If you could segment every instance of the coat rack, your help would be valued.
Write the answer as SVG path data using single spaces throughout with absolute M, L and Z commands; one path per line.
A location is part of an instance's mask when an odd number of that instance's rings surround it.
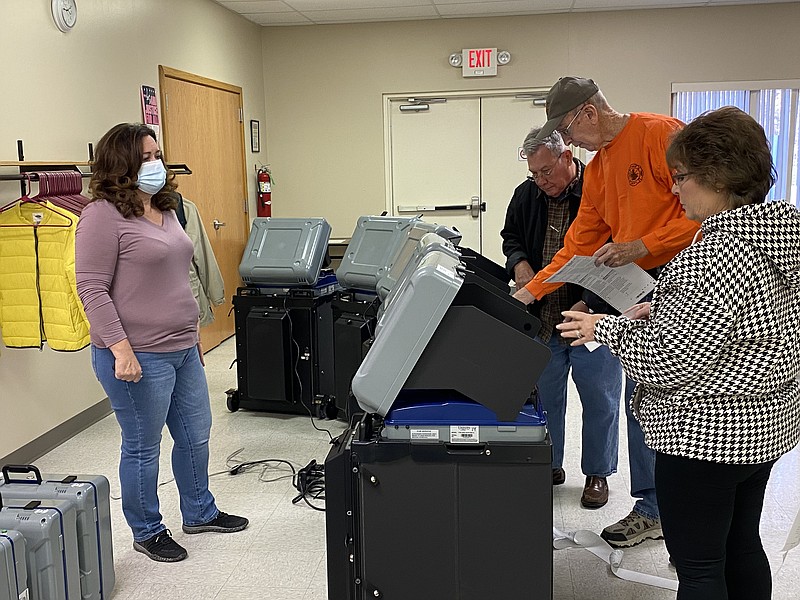
M 24 157 L 24 146 L 22 140 L 17 140 L 17 147 L 18 161 L 0 161 L 0 167 L 17 167 L 20 172 L 13 174 L 0 174 L 0 181 L 20 181 L 20 196 L 25 196 L 27 192 L 27 181 L 38 181 L 37 172 L 46 171 L 61 171 L 68 170 L 80 172 L 82 178 L 91 177 L 91 171 L 83 171 L 81 167 L 91 168 L 91 163 L 93 159 L 93 143 L 88 143 L 88 153 L 89 161 L 85 162 L 33 161 L 26 161 Z M 193 173 L 185 163 L 166 163 L 167 168 L 177 175 L 190 175 Z

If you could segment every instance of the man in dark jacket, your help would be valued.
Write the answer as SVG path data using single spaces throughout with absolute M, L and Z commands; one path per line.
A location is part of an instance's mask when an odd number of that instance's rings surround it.
M 583 301 L 584 289 L 568 283 L 534 303 L 533 312 L 543 321 L 539 337 L 551 349 L 552 357 L 538 384 L 553 444 L 553 485 L 564 483 L 566 477 L 563 465 L 568 374 L 570 369 L 583 406 L 582 449 L 581 468 L 586 478 L 581 503 L 585 508 L 601 508 L 608 500 L 607 476 L 617 471 L 618 425 L 622 380 L 622 371 L 618 361 L 604 345 L 591 352 L 582 346 L 571 347 L 553 327 L 562 321 L 561 312 L 571 308 L 588 310 Z M 531 176 L 516 189 L 508 208 L 504 227 L 502 231 L 503 251 L 507 258 L 506 267 L 518 290 L 525 286 L 543 266 L 548 264 L 562 246 L 564 235 L 577 214 L 581 199 L 584 165 L 574 157 L 556 131 L 541 140 L 535 139 L 541 128 L 530 131 L 523 144 Z

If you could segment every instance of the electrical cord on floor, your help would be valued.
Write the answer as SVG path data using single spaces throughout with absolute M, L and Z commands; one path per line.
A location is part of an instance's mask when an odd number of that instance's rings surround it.
M 225 470 L 209 474 L 209 478 L 221 475 L 227 474 L 231 474 L 229 467 Z M 227 458 L 226 463 L 227 464 L 239 453 L 244 449 L 242 448 L 233 453 Z M 174 477 L 169 479 L 162 482 L 158 483 L 157 487 L 161 487 L 174 481 Z M 110 499 L 115 500 L 121 500 L 121 496 L 116 496 L 110 495 Z
M 299 392 L 300 404 L 304 406 L 310 417 L 312 426 L 318 431 L 327 433 L 327 434 L 332 441 L 334 437 L 328 429 L 318 427 L 315 421 L 311 409 L 302 401 L 303 395 L 303 385 L 298 371 L 298 367 L 300 356 L 300 349 L 299 345 L 293 336 L 293 322 L 287 304 L 288 296 L 284 296 L 284 311 L 287 317 L 289 326 L 289 338 L 295 346 L 296 356 L 293 367 L 294 375 L 296 378 L 299 388 Z
M 314 505 L 308 499 L 325 501 L 324 465 L 317 464 L 316 460 L 312 460 L 309 464 L 299 470 L 293 479 L 293 484 L 298 493 L 292 500 L 293 505 L 303 501 L 311 508 L 318 511 L 324 512 L 325 508 Z
M 251 471 L 260 466 L 259 481 L 269 483 L 296 476 L 297 471 L 296 466 L 289 461 L 282 459 L 267 459 L 252 461 L 235 462 L 233 459 L 245 449 L 241 448 L 228 457 L 226 464 L 228 468 L 226 472 L 233 476 Z M 264 474 L 271 469 L 277 469 L 272 463 L 287 465 L 292 472 L 284 475 L 269 479 L 264 479 Z M 286 473 L 286 468 L 282 470 Z

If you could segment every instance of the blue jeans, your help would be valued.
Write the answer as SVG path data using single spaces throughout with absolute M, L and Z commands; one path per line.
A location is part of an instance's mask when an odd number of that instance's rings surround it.
M 142 368 L 142 378 L 137 384 L 116 379 L 114 372 L 115 359 L 111 351 L 92 346 L 92 365 L 96 375 L 109 398 L 122 432 L 121 460 L 119 469 L 123 512 L 136 541 L 143 541 L 164 530 L 157 494 L 161 432 L 166 423 L 174 442 L 172 457 L 172 468 L 180 497 L 180 508 L 185 525 L 198 525 L 213 520 L 219 513 L 208 487 L 209 438 L 211 425 L 210 403 L 205 375 L 196 346 L 182 351 L 159 353 L 134 352 Z
M 655 452 L 646 446 L 642 429 L 631 408 L 631 401 L 637 383 L 626 376 L 625 401 L 627 427 L 628 449 L 632 497 L 637 498 L 633 509 L 638 513 L 651 519 L 659 519 L 659 511 L 656 497 L 655 480 Z
M 563 464 L 565 436 L 565 416 L 567 400 L 567 379 L 570 368 L 582 405 L 582 447 L 581 468 L 584 475 L 606 477 L 617 471 L 619 426 L 619 409 L 622 386 L 622 370 L 618 360 L 605 345 L 590 353 L 584 346 L 573 347 L 559 343 L 557 330 L 547 344 L 552 354 L 550 361 L 537 384 L 544 409 L 547 413 L 547 420 L 553 446 L 553 468 L 560 468 Z

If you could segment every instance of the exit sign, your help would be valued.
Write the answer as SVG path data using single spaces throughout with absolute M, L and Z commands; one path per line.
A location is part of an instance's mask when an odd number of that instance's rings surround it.
M 462 49 L 462 77 L 470 77 L 497 76 L 497 48 L 482 48 L 480 49 Z

